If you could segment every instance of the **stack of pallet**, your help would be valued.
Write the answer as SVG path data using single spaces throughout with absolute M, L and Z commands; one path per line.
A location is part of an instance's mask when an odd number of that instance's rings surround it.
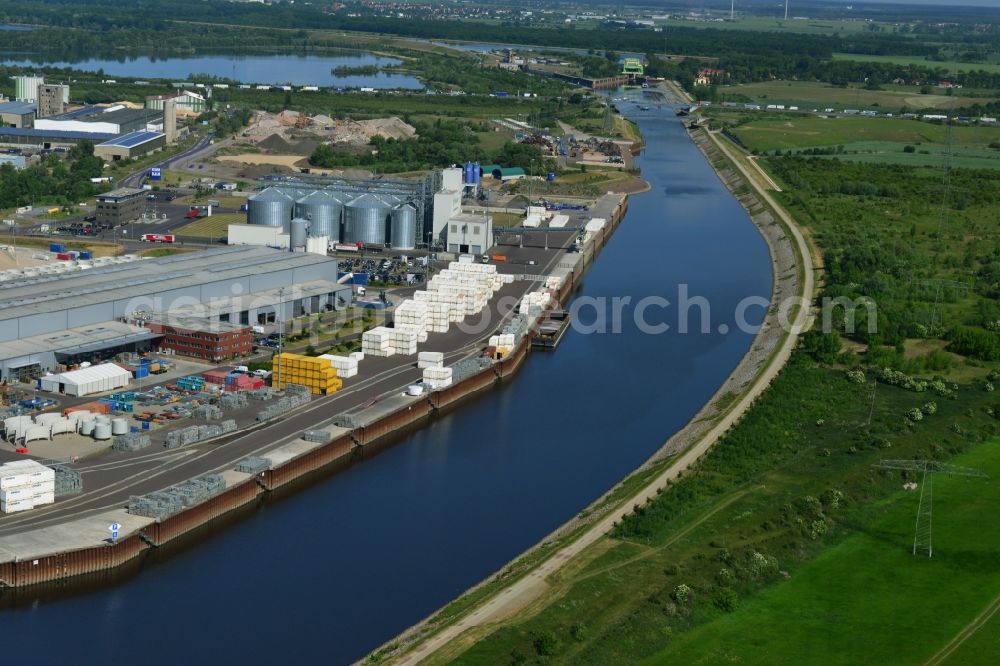
M 452 385 L 453 373 L 451 367 L 428 367 L 423 370 L 423 383 L 433 389 L 440 389 Z
M 37 506 L 54 503 L 55 491 L 55 471 L 33 460 L 20 460 L 0 465 L 0 512 L 11 513 L 33 509 Z
M 357 375 L 358 371 L 358 360 L 348 356 L 343 356 L 324 354 L 319 357 L 330 361 L 331 365 L 337 372 L 337 376 L 342 379 L 346 379 Z
M 395 352 L 392 342 L 392 334 L 391 329 L 379 326 L 367 331 L 362 334 L 362 351 L 365 355 L 379 357 L 385 357 L 392 356 Z
M 324 395 L 336 392 L 342 388 L 343 383 L 329 359 L 312 357 L 289 353 L 283 353 L 275 357 L 273 364 L 272 386 L 278 389 L 282 389 L 291 384 L 295 384 L 307 387 L 311 394 Z
M 443 360 L 444 354 L 441 352 L 429 352 L 425 351 L 418 354 L 418 369 L 435 368 L 443 367 Z

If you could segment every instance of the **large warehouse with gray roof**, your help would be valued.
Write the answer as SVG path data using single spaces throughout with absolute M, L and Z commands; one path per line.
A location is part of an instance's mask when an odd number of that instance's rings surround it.
M 25 379 L 75 362 L 103 360 L 123 351 L 144 351 L 154 344 L 157 337 L 142 326 L 143 321 L 169 319 L 172 312 L 187 320 L 198 316 L 210 321 L 249 325 L 263 324 L 350 305 L 351 288 L 337 283 L 338 262 L 316 254 L 292 253 L 261 247 L 237 246 L 94 268 L 53 276 L 28 277 L 0 282 L 0 375 L 5 379 Z

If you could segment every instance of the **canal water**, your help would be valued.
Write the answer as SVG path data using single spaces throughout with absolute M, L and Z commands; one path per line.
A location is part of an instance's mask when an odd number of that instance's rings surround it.
M 56 598 L 23 599 L 18 607 L 0 612 L 6 663 L 104 663 L 124 654 L 145 664 L 212 663 L 343 663 L 357 658 L 453 599 L 567 520 L 642 463 L 710 397 L 747 350 L 752 337 L 746 333 L 680 333 L 671 308 L 649 307 L 645 321 L 672 325 L 664 335 L 642 331 L 626 306 L 620 333 L 568 334 L 555 354 L 533 353 L 514 381 L 472 401 L 368 461 L 280 501 L 267 503 L 255 514 L 113 586 Z M 711 330 L 725 323 L 735 332 L 734 312 L 742 298 L 771 294 L 770 264 L 765 244 L 735 200 L 727 192 L 667 106 L 643 111 L 628 101 L 618 105 L 638 121 L 648 146 L 639 163 L 653 190 L 632 198 L 628 215 L 582 283 L 578 298 L 659 297 L 676 304 L 680 285 L 711 303 Z M 751 308 L 748 318 L 759 323 L 764 311 Z M 581 322 L 595 319 L 583 308 Z
M 353 88 L 368 87 L 383 89 L 420 89 L 424 86 L 416 77 L 402 74 L 382 73 L 367 75 L 336 76 L 331 72 L 336 67 L 387 66 L 397 65 L 403 62 L 397 59 L 365 53 L 350 53 L 336 56 L 302 55 L 230 55 L 226 54 L 159 58 L 143 57 L 112 59 L 91 58 L 73 62 L 62 61 L 54 62 L 38 58 L 4 57 L 2 63 L 7 66 L 42 67 L 53 69 L 69 68 L 91 72 L 101 71 L 108 77 L 133 77 L 141 79 L 169 79 L 175 81 L 186 81 L 192 76 L 207 75 L 252 84 L 288 85 Z

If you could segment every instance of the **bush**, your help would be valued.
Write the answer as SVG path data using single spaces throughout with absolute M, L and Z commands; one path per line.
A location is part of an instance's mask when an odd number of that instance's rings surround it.
M 732 612 L 736 610 L 739 604 L 739 597 L 735 590 L 730 587 L 722 587 L 713 599 L 713 603 L 716 607 L 725 612 Z
M 554 632 L 550 630 L 544 630 L 537 635 L 533 643 L 537 653 L 541 656 L 555 656 L 559 651 L 560 647 L 560 643 Z

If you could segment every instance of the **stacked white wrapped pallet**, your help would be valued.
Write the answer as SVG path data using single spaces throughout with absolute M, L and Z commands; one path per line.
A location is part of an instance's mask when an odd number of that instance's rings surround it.
M 441 352 L 425 352 L 418 352 L 418 369 L 435 368 L 443 367 L 444 354 Z
M 426 301 L 407 300 L 402 301 L 397 307 L 394 314 L 394 320 L 396 327 L 400 327 L 414 330 L 425 335 L 428 329 L 428 309 Z
M 536 291 L 527 293 L 522 299 L 519 305 L 518 314 L 536 314 L 547 308 L 551 302 L 551 296 L 547 290 L 537 290 Z
M 54 470 L 32 460 L 21 460 L 0 465 L 0 511 L 7 513 L 29 510 L 38 506 L 54 503 L 55 479 Z
M 331 361 L 331 365 L 337 372 L 337 377 L 343 379 L 352 377 L 358 375 L 358 360 L 345 356 L 325 354 L 320 357 Z
M 427 302 L 428 319 L 427 328 L 428 332 L 447 332 L 449 329 L 451 313 L 451 305 L 447 302 Z
M 433 389 L 440 389 L 452 385 L 452 367 L 428 367 L 423 370 L 423 383 L 429 386 Z
M 363 352 L 357 351 L 359 352 L 351 352 L 348 357 L 358 362 L 363 361 L 365 356 Z
M 549 223 L 549 228 L 561 228 L 565 227 L 569 220 L 569 216 L 564 214 L 557 214 L 552 217 Z
M 384 327 L 376 327 L 363 333 L 362 338 L 362 351 L 365 355 L 370 356 L 385 357 L 392 356 L 395 352 L 392 342 L 392 331 Z
M 388 330 L 390 334 L 390 343 L 395 354 L 412 355 L 417 353 L 418 332 L 414 330 L 405 328 L 393 328 Z

